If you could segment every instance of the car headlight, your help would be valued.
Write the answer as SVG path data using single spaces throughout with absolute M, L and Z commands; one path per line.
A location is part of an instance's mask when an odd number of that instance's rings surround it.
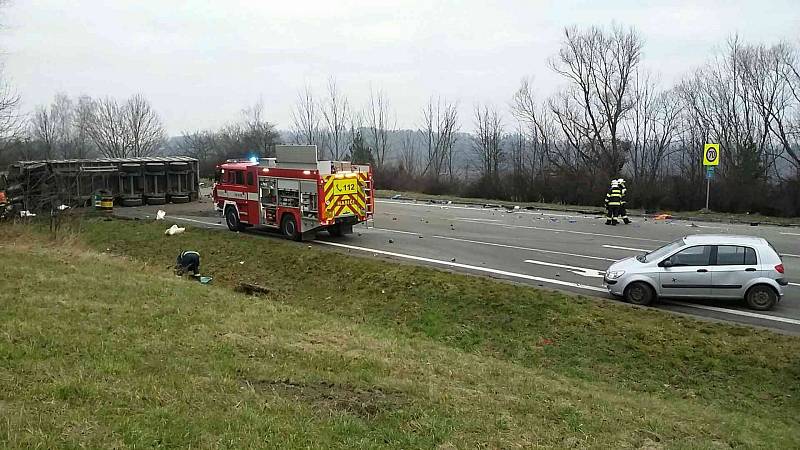
M 606 272 L 606 277 L 609 279 L 617 279 L 624 275 L 625 271 L 619 270 L 618 271 L 614 271 Z

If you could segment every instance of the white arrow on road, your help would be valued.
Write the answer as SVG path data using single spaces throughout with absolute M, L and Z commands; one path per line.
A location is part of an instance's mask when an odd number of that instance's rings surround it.
M 542 261 L 532 260 L 524 260 L 524 262 L 534 264 L 567 269 L 571 272 L 575 274 L 587 277 L 598 278 L 602 278 L 605 272 L 593 269 L 572 266 Z

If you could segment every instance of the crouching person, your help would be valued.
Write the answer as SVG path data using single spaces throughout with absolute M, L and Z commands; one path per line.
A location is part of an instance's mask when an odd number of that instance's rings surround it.
M 199 269 L 200 265 L 200 256 L 198 252 L 194 251 L 183 251 L 178 256 L 176 262 L 175 271 L 177 275 L 182 276 L 184 273 L 191 272 L 194 277 L 200 277 L 200 273 Z

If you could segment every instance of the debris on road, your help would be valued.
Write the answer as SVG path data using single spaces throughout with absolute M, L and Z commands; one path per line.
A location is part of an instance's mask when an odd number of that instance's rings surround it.
M 164 210 L 158 210 L 156 216 L 156 220 L 164 220 L 166 213 Z
M 664 220 L 671 219 L 672 217 L 672 216 L 668 214 L 662 213 L 663 214 L 659 214 L 654 217 L 655 220 Z
M 394 243 L 393 239 L 388 239 L 388 243 Z
M 401 194 L 396 194 L 392 196 L 391 199 L 401 199 Z
M 179 227 L 175 224 L 174 224 L 169 228 L 165 231 L 165 235 L 169 235 L 170 236 L 178 234 L 185 232 L 185 228 L 181 227 Z

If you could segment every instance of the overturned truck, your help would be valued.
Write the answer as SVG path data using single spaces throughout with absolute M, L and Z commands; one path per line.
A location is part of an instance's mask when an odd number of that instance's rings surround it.
M 0 185 L 0 190 L 4 189 L 7 205 L 15 210 L 48 211 L 61 205 L 76 206 L 88 206 L 96 196 L 100 195 L 106 198 L 113 198 L 114 203 L 121 206 L 161 205 L 167 203 L 184 203 L 197 200 L 199 196 L 199 175 L 197 159 L 186 157 L 169 157 L 20 161 L 10 165 Z

